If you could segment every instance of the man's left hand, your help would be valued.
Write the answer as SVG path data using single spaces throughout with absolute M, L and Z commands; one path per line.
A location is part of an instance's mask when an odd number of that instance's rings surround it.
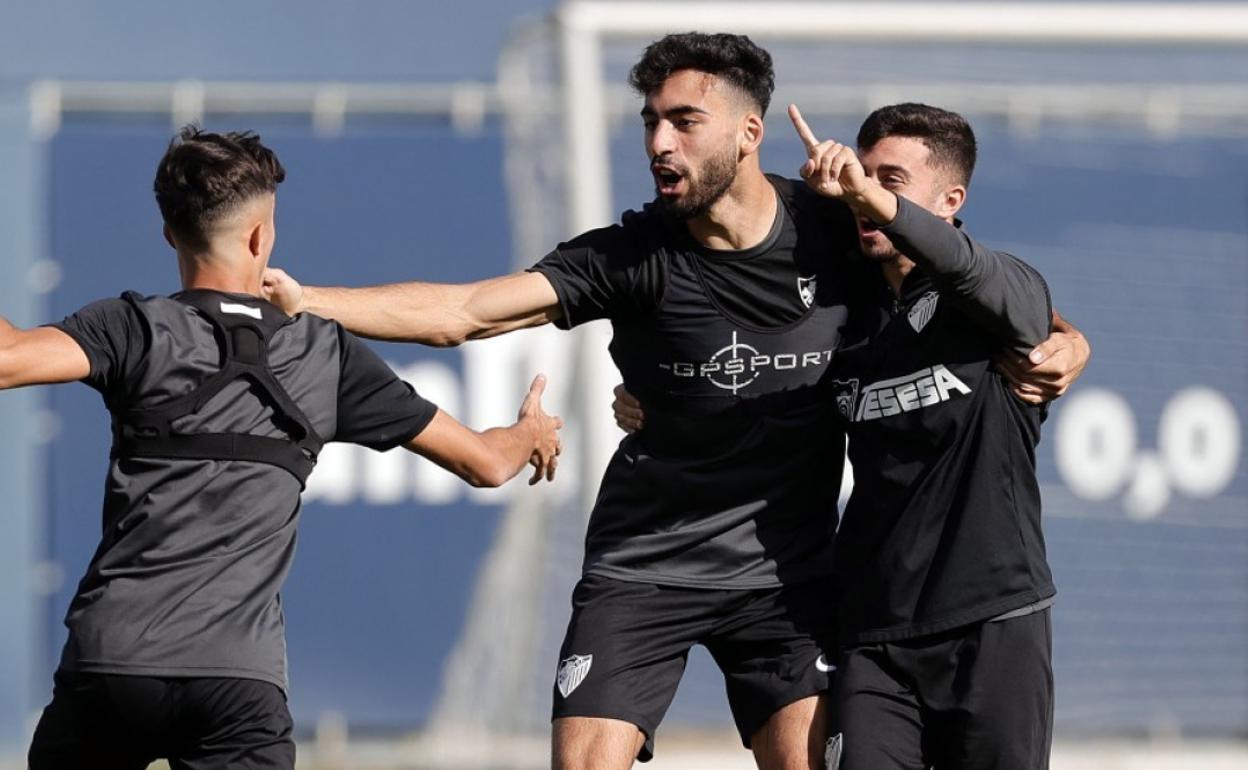
M 825 196 L 853 202 L 865 193 L 870 183 L 854 150 L 833 140 L 819 141 L 805 121 L 796 105 L 790 104 L 788 113 L 809 157 L 800 170 L 801 176 L 813 190 Z

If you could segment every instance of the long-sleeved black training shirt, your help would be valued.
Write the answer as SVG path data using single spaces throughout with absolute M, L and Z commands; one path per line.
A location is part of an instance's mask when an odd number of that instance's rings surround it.
M 895 296 L 877 265 L 863 265 L 859 295 L 835 361 L 832 385 L 837 409 L 847 426 L 855 485 L 837 535 L 834 563 L 840 586 L 842 641 L 848 645 L 918 637 L 997 617 L 1047 600 L 1055 592 L 1045 554 L 1034 460 L 1044 410 L 1018 401 L 990 362 L 1003 347 L 1026 351 L 1046 337 L 1052 321 L 1047 285 L 1034 269 L 1010 255 L 984 248 L 956 227 L 901 198 L 898 215 L 883 231 L 916 265 Z

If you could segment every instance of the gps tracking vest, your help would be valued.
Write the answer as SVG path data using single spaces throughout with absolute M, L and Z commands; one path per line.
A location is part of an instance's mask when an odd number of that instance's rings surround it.
M 150 408 L 135 409 L 114 415 L 112 458 L 163 458 L 260 462 L 284 468 L 304 486 L 324 442 L 273 373 L 267 357 L 270 338 L 290 319 L 276 313 L 267 303 L 243 304 L 215 291 L 192 290 L 176 295 L 176 299 L 195 308 L 212 325 L 221 353 L 221 368 L 188 393 Z M 235 433 L 175 434 L 171 426 L 179 419 L 196 413 L 225 387 L 243 378 L 259 389 L 289 437 L 281 438 Z

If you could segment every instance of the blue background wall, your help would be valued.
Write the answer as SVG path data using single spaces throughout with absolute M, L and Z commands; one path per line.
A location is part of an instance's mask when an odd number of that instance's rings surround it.
M 55 1 L 0 6 L 0 313 L 17 323 L 34 324 L 131 287 L 153 294 L 176 289 L 176 274 L 150 196 L 150 175 L 171 131 L 166 119 L 69 120 L 48 144 L 30 139 L 26 85 L 35 78 L 424 81 L 493 80 L 497 52 L 514 22 L 552 7 L 536 0 L 461 0 L 457 2 L 225 2 L 206 7 L 135 0 L 107 3 Z M 1047 275 L 1060 308 L 1092 337 L 1097 354 L 1081 385 L 1106 387 L 1126 398 L 1137 425 L 1139 451 L 1156 447 L 1158 419 L 1175 392 L 1192 384 L 1214 387 L 1235 403 L 1241 429 L 1248 413 L 1248 158 L 1242 138 L 1161 140 L 1127 131 L 1042 130 L 1035 140 L 1021 139 L 989 120 L 976 121 L 984 152 L 965 220 L 977 237 L 1027 257 Z M 1123 509 L 1123 490 L 1101 503 L 1079 499 L 1065 486 L 1054 461 L 1055 434 L 1064 403 L 1058 402 L 1041 453 L 1051 555 L 1062 598 L 1056 611 L 1059 718 L 1064 732 L 1144 731 L 1161 719 L 1189 730 L 1243 734 L 1248 720 L 1248 483 L 1242 455 L 1233 482 L 1212 501 L 1175 495 L 1155 519 L 1135 520 Z M 294 677 L 293 708 L 305 730 L 323 709 L 343 710 L 354 724 L 385 729 L 419 724 L 427 715 L 438 686 L 438 671 L 459 627 L 473 576 L 498 520 L 498 507 L 461 498 L 447 505 L 308 504 L 287 600 Z M 279 200 L 279 254 L 312 282 L 361 283 L 414 277 L 453 281 L 499 273 L 511 259 L 499 127 L 488 120 L 482 133 L 467 137 L 436 120 L 352 127 L 333 140 L 317 138 L 303 120 L 250 120 L 291 169 Z M 74 386 L 0 395 L 0 416 L 9 440 L 0 446 L 4 539 L 0 544 L 0 756 L 21 748 L 29 715 L 48 697 L 64 607 L 98 534 L 108 424 L 94 392 Z M 724 723 L 721 686 L 704 663 L 695 665 L 672 714 L 673 721 Z M 648 183 L 632 123 L 612 139 L 618 208 L 647 199 Z M 771 121 L 766 160 L 771 169 L 792 174 L 801 152 L 785 123 Z M 398 365 L 432 360 L 462 375 L 461 353 L 385 346 L 383 354 Z M 45 257 L 60 263 L 64 278 L 44 302 L 29 282 L 31 263 Z M 36 602 L 28 599 L 56 575 L 33 570 L 46 559 L 63 570 L 59 589 Z M 852 136 L 855 124 L 823 125 L 828 134 Z M 52 408 L 59 430 L 39 416 L 43 406 Z

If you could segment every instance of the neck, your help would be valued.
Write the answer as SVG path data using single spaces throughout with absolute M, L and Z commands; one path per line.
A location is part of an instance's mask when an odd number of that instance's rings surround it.
M 778 203 L 775 190 L 757 166 L 743 169 L 731 186 L 706 214 L 690 219 L 687 224 L 690 233 L 702 246 L 717 250 L 738 250 L 750 248 L 762 242 L 770 232 L 774 223 Z
M 220 255 L 209 252 L 190 254 L 179 251 L 178 256 L 179 270 L 183 289 L 203 289 L 257 296 L 261 296 L 261 277 L 259 272 L 250 267 L 255 258 L 248 254 L 245 261 L 239 256 Z

